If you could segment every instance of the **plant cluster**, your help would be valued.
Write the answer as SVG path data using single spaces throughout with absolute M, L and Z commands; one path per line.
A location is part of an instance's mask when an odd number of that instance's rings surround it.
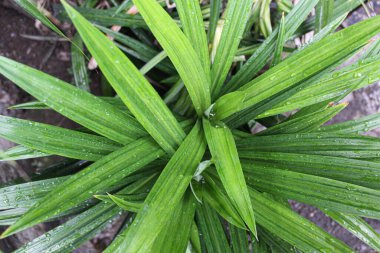
M 238 0 L 223 1 L 175 0 L 175 7 L 167 1 L 139 0 L 111 1 L 109 9 L 95 9 L 96 1 L 85 1 L 75 7 L 62 0 L 57 20 L 72 22 L 77 32 L 72 40 L 73 85 L 5 57 L 0 57 L 0 73 L 38 100 L 16 105 L 12 109 L 54 110 L 82 126 L 74 130 L 0 115 L 0 136 L 20 145 L 1 153 L 2 162 L 56 155 L 63 157 L 61 161 L 31 176 L 31 182 L 16 181 L 0 188 L 0 225 L 9 225 L 2 238 L 47 221 L 70 217 L 66 222 L 23 246 L 16 252 L 69 252 L 93 237 L 116 219 L 124 222 L 117 236 L 104 252 L 352 252 L 349 247 L 291 209 L 288 199 L 314 205 L 376 250 L 380 250 L 380 237 L 362 217 L 380 219 L 380 140 L 362 134 L 380 126 L 380 114 L 328 126 L 323 125 L 348 105 L 339 102 L 351 92 L 380 80 L 380 39 L 371 39 L 380 32 L 380 16 L 372 17 L 347 28 L 339 29 L 347 14 L 361 4 L 361 0 L 303 0 L 294 5 L 289 0 Z M 92 56 L 104 79 L 102 85 L 104 96 L 91 95 L 86 63 Z M 69 39 L 31 0 L 15 0 L 18 4 L 59 35 Z M 294 41 L 313 30 L 314 37 L 296 48 Z M 339 67 L 355 54 L 357 58 L 344 67 Z M 259 124 L 266 129 L 252 132 Z M 108 27 L 121 26 L 122 30 Z

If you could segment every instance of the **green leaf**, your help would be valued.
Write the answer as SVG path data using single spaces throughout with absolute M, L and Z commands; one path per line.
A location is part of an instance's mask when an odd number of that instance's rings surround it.
M 285 20 L 284 13 L 282 13 L 282 17 L 280 21 L 278 34 L 277 37 L 275 49 L 272 63 L 271 65 L 272 67 L 278 64 L 281 60 L 281 58 L 283 50 L 284 45 L 286 41 L 285 40 Z
M 200 236 L 202 240 L 205 244 L 207 252 L 214 253 L 227 253 L 231 252 L 224 230 L 218 215 L 207 203 L 203 203 L 197 207 L 196 214 L 197 223 L 199 227 L 200 231 Z
M 380 64 L 380 56 L 374 56 L 342 69 L 331 73 L 327 73 L 309 82 L 307 80 L 303 85 L 293 88 L 295 93 L 289 95 L 287 98 L 280 101 L 270 109 L 255 117 L 260 118 L 285 112 L 315 104 L 324 101 L 329 101 L 334 100 L 338 97 L 342 96 L 342 94 L 347 94 L 348 91 L 359 89 L 375 82 L 380 79 L 380 72 L 379 68 Z
M 348 105 L 345 103 L 340 105 L 330 107 L 324 110 L 317 111 L 313 113 L 293 119 L 290 119 L 277 125 L 276 125 L 258 133 L 258 135 L 266 135 L 287 134 L 296 133 L 311 132 L 318 129 L 322 125 L 332 118 Z
M 89 82 L 90 82 L 87 71 L 87 67 L 85 61 L 85 56 L 83 52 L 83 42 L 79 35 L 77 34 L 76 34 L 73 39 L 73 43 L 71 47 L 71 54 L 72 66 L 75 84 L 77 87 L 82 89 L 86 91 L 90 91 Z
M 115 41 L 119 42 L 131 49 L 127 53 L 132 50 L 135 53 L 128 53 L 132 56 L 146 62 L 150 61 L 151 59 L 159 54 L 159 51 L 145 44 L 140 41 L 129 36 L 112 30 L 101 26 L 95 26 L 105 33 L 115 39 Z M 163 60 L 160 64 L 156 65 L 158 69 L 166 73 L 173 74 L 175 70 L 171 62 L 167 60 Z M 117 43 L 114 43 L 122 50 L 126 47 L 123 47 Z
M 11 106 L 9 109 L 14 109 L 31 110 L 50 109 L 50 107 L 44 103 L 40 101 L 32 101 L 24 103 L 23 103 Z M 110 104 L 119 109 L 125 111 L 125 113 L 131 114 L 130 113 L 125 105 L 120 98 L 116 97 L 97 97 L 100 98 L 109 104 Z
M 189 40 L 197 54 L 201 62 L 206 75 L 210 75 L 210 63 L 208 47 L 207 39 L 202 15 L 201 10 L 200 4 L 198 0 L 176 0 L 175 2 L 177 10 L 179 14 L 183 30 L 186 36 Z
M 185 134 L 174 117 L 158 94 L 145 78 L 125 55 L 104 35 L 64 1 L 62 2 L 67 12 L 90 52 L 96 60 L 102 72 L 131 112 L 147 131 L 166 152 L 173 153 L 185 136 Z
M 125 144 L 146 134 L 144 130 L 141 126 L 134 118 L 105 102 L 101 99 L 62 81 L 58 79 L 26 66 L 6 58 L 0 56 L 0 73 L 26 91 L 30 94 L 56 111 L 91 130 L 119 143 Z
M 43 197 L 58 185 L 67 179 L 67 177 L 60 177 L 56 178 L 37 181 L 18 184 L 0 188 L 0 210 L 4 210 L 12 208 L 28 208 L 32 206 L 39 200 Z
M 272 32 L 272 28 L 270 14 L 270 8 L 271 0 L 262 0 L 261 3 L 259 15 L 259 26 L 261 31 L 265 38 L 267 38 Z
M 108 196 L 116 205 L 125 210 L 131 212 L 138 212 L 141 208 L 143 206 L 142 202 L 134 202 L 126 200 L 115 195 L 108 194 Z
M 249 198 L 248 191 L 240 163 L 238 154 L 233 137 L 232 133 L 227 127 L 218 127 L 212 126 L 208 120 L 204 119 L 203 124 L 207 141 L 211 153 L 218 173 L 229 197 L 230 198 L 239 214 L 246 224 L 251 232 L 257 237 L 255 221 L 251 203 Z
M 269 152 L 279 152 L 305 154 L 316 154 L 328 156 L 355 158 L 377 158 L 380 154 L 380 144 L 378 138 L 354 135 L 344 135 L 332 133 L 299 133 L 295 134 L 286 134 L 282 135 L 253 137 L 237 140 L 236 144 L 238 148 L 239 154 L 244 151 L 254 152 L 258 151 Z
M 216 54 L 214 60 L 212 64 L 211 75 L 211 88 L 213 98 L 218 97 L 223 84 L 227 76 L 232 63 L 234 57 L 238 48 L 241 38 L 244 32 L 245 26 L 248 20 L 251 8 L 253 4 L 253 0 L 243 0 L 241 1 L 228 1 L 227 7 L 225 11 L 224 18 L 224 22 L 221 36 L 216 50 Z
M 93 237 L 108 226 L 115 216 L 116 217 L 120 212 L 120 208 L 110 204 L 100 203 L 75 217 L 63 224 L 42 235 L 15 251 L 20 253 L 33 252 L 70 252 L 85 242 Z
M 140 14 L 135 15 L 123 13 L 115 14 L 115 10 L 113 9 L 106 10 L 102 9 L 90 8 L 80 7 L 76 7 L 76 9 L 80 14 L 93 23 L 98 25 L 107 26 L 120 25 L 118 26 L 133 28 L 146 28 L 147 26 Z M 67 17 L 66 13 L 60 13 L 57 18 L 66 19 L 67 21 Z
M 308 220 L 301 216 L 282 204 L 274 200 L 272 196 L 268 196 L 268 194 L 259 192 L 249 186 L 249 190 L 253 208 L 257 217 L 257 223 L 273 234 L 276 235 L 285 241 L 295 246 L 304 252 L 324 251 L 343 252 L 351 252 L 349 248 L 341 242 L 327 233 L 323 230 Z M 223 188 L 222 184 L 215 174 L 213 177 L 218 187 L 218 191 L 226 197 L 222 198 L 218 198 L 231 206 L 233 205 Z
M 270 193 L 276 196 L 281 196 L 287 199 L 291 199 L 312 205 L 344 213 L 374 218 L 380 218 L 380 210 L 379 206 L 380 200 L 380 191 L 348 183 L 326 178 L 296 172 L 270 168 L 242 161 L 244 170 L 247 177 L 247 184 L 256 189 L 261 191 Z
M 185 252 L 189 242 L 190 234 L 192 226 L 193 225 L 196 206 L 195 199 L 191 191 L 187 190 L 184 196 L 176 208 L 168 224 L 160 233 L 153 245 L 152 244 L 151 252 Z
M 337 28 L 341 25 L 346 18 L 348 13 L 344 13 L 342 16 L 338 17 L 330 22 L 321 30 L 317 33 L 313 37 L 307 44 L 306 46 L 308 46 L 311 44 L 321 40 L 322 39 L 326 37 L 332 33 L 334 33 Z
M 272 233 L 275 234 L 284 240 L 295 246 L 304 252 L 318 252 L 323 251 L 340 252 L 344 253 L 353 251 L 350 248 L 337 239 L 328 234 L 323 230 L 311 222 L 267 196 L 265 193 L 261 193 L 253 189 L 249 189 L 254 209 L 257 214 L 257 222 L 262 226 Z
M 133 3 L 129 0 L 124 0 L 119 6 L 115 12 L 114 16 L 115 15 L 116 15 L 120 13 L 131 6 Z
M 221 120 L 237 112 L 251 107 L 256 104 L 317 73 L 350 54 L 358 48 L 367 43 L 370 38 L 378 33 L 380 29 L 378 25 L 380 17 L 373 17 L 342 30 L 306 48 L 297 54 L 286 59 L 275 67 L 270 69 L 262 75 L 240 88 L 239 92 L 244 91 L 240 96 L 245 98 L 243 104 L 236 108 L 223 106 L 221 107 L 217 104 L 227 104 L 230 99 L 222 97 L 214 105 L 215 120 Z M 317 49 L 320 54 L 314 54 Z M 270 87 L 267 86 L 270 82 Z
M 252 247 L 254 252 L 261 253 L 270 253 L 272 252 L 271 249 L 268 244 L 267 245 L 264 241 L 260 240 L 261 241 L 256 241 L 254 242 Z
M 245 229 L 245 225 L 237 210 L 227 196 L 221 192 L 216 184 L 215 180 L 206 173 L 204 177 L 207 183 L 202 186 L 203 191 L 200 193 L 197 192 L 197 195 L 201 195 L 203 200 L 206 202 L 216 211 L 227 221 L 235 226 L 240 228 Z
M 97 234 L 107 226 L 112 220 L 115 217 L 122 214 L 121 209 L 110 201 L 107 203 L 101 203 L 94 206 L 56 228 L 35 239 L 18 250 L 17 252 L 36 252 L 34 251 L 48 252 L 52 251 L 57 252 L 70 252 L 77 247 Z M 145 177 L 144 173 L 140 173 L 139 177 L 132 183 L 117 193 L 120 194 L 133 194 L 139 192 L 148 182 L 148 185 L 154 176 Z
M 151 142 L 148 138 L 142 138 L 106 156 L 94 163 L 85 169 L 80 171 L 58 186 L 35 205 L 12 226 L 7 229 L 1 236 L 4 237 L 39 223 L 59 213 L 63 212 L 93 196 L 95 194 L 101 194 L 108 190 L 113 186 L 123 181 L 125 177 L 138 170 L 164 154 L 163 150 L 159 149 L 156 144 Z M 76 196 L 74 199 L 72 196 Z
M 158 3 L 154 0 L 134 0 L 135 4 L 151 30 L 160 44 L 167 53 L 173 64 L 176 68 L 188 91 L 196 111 L 198 115 L 203 115 L 203 112 L 210 106 L 210 93 L 209 88 L 210 84 L 210 80 L 204 67 L 196 52 L 189 41 L 177 25 Z
M 329 210 L 323 210 L 325 213 L 337 222 L 342 226 L 353 234 L 365 243 L 370 246 L 377 251 L 380 251 L 380 235 L 365 221 L 361 218 L 356 216 L 348 215 L 342 213 L 336 212 Z
M 20 145 L 9 149 L 3 152 L 0 151 L 0 161 L 10 161 L 27 159 L 34 158 L 50 156 L 50 154 L 38 151 L 21 145 Z
M 334 8 L 334 0 L 327 0 L 323 1 L 319 1 L 319 2 L 316 7 L 315 20 L 315 32 L 317 33 L 325 27 L 331 20 L 333 16 Z
M 210 19 L 209 25 L 208 34 L 208 42 L 211 43 L 214 41 L 214 38 L 217 25 L 219 20 L 222 4 L 222 0 L 210 0 L 210 7 L 211 11 L 209 21 Z
M 243 66 L 237 73 L 225 86 L 224 90 L 224 94 L 235 90 L 250 81 L 265 65 L 268 61 L 272 55 L 275 49 L 276 40 L 279 30 L 277 27 L 272 34 L 261 45 L 247 61 Z M 298 3 L 285 18 L 285 41 L 289 39 L 309 14 L 313 8 L 318 2 L 318 0 L 303 0 Z
M 163 51 L 159 53 L 149 61 L 139 70 L 141 74 L 145 75 L 146 74 L 152 69 L 165 59 L 167 56 L 166 52 L 164 51 Z
M 92 161 L 97 160 L 121 147 L 120 145 L 106 138 L 99 136 L 62 128 L 45 124 L 24 120 L 4 116 L 0 116 L 0 136 L 11 141 L 48 154 L 54 154 L 66 157 Z
M 15 222 L 16 222 L 18 218 L 24 214 L 27 210 L 26 208 L 12 208 L 14 209 L 9 209 L 0 211 L 0 225 L 2 226 L 6 226 L 11 225 Z
M 356 120 L 352 120 L 326 126 L 324 126 L 318 129 L 319 132 L 330 133 L 350 134 L 367 132 L 380 127 L 380 113 L 374 113 L 376 114 L 369 115 Z
M 231 243 L 232 247 L 234 253 L 244 253 L 249 252 L 249 248 L 247 232 L 246 230 L 230 225 L 229 227 L 231 239 Z
M 46 26 L 59 35 L 65 38 L 68 38 L 42 13 L 32 1 L 33 0 L 15 0 L 16 3 L 22 8 L 34 17 L 40 21 Z
M 193 220 L 193 222 L 190 233 L 190 240 L 192 247 L 193 252 L 196 253 L 200 253 L 202 252 L 201 247 L 200 237 L 199 233 L 198 228 L 195 222 Z
M 267 230 L 260 226 L 258 226 L 258 231 L 260 236 L 260 240 L 264 241 L 265 243 L 271 247 L 273 253 L 274 252 L 280 252 L 289 253 L 298 252 L 295 248 L 288 243 L 283 240 L 276 235 L 267 231 Z M 270 197 L 267 195 L 266 195 L 266 196 Z
M 122 244 L 117 252 L 145 252 L 145 249 L 149 249 L 159 233 L 168 223 L 176 207 L 187 189 L 197 167 L 202 158 L 205 151 L 206 145 L 203 134 L 201 123 L 198 121 L 189 134 L 176 152 L 172 157 L 166 166 L 152 189 L 149 193 L 140 212 L 137 215 Z
M 380 165 L 376 162 L 338 157 L 309 154 L 272 152 L 263 152 L 257 151 L 253 152 L 249 151 L 242 151 L 238 153 L 242 160 L 249 159 L 251 163 L 262 167 L 292 171 L 307 174 L 333 179 L 380 190 Z

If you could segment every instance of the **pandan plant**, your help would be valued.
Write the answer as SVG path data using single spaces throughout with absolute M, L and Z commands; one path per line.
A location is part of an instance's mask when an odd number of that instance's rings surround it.
M 3 161 L 59 155 L 62 160 L 30 176 L 31 181 L 15 180 L 0 189 L 0 224 L 9 226 L 0 237 L 4 238 L 42 222 L 66 218 L 62 224 L 20 248 L 15 252 L 70 252 L 99 233 L 116 219 L 123 225 L 105 252 L 353 252 L 349 247 L 291 209 L 288 199 L 317 207 L 375 250 L 380 251 L 380 236 L 363 218 L 380 219 L 380 140 L 362 134 L 380 126 L 380 114 L 327 126 L 323 125 L 348 105 L 339 102 L 351 92 L 380 80 L 380 40 L 373 37 L 380 32 L 380 16 L 374 16 L 342 30 L 341 25 L 348 13 L 360 5 L 361 0 L 302 0 L 293 5 L 292 1 L 240 0 L 221 1 L 175 0 L 175 4 L 156 0 L 111 1 L 109 9 L 95 9 L 96 1 L 86 1 L 77 6 L 62 0 L 54 23 L 32 1 L 16 0 L 18 4 L 54 31 L 71 41 L 74 81 L 75 86 L 7 58 L 0 56 L 0 73 L 38 100 L 16 105 L 12 109 L 52 109 L 81 126 L 74 130 L 4 116 L 0 116 L 0 136 L 20 145 L 1 153 Z M 105 80 L 106 97 L 90 94 L 86 63 L 92 56 Z M 78 33 L 70 39 L 56 26 L 58 21 L 72 22 Z M 306 42 L 304 35 L 313 31 L 315 36 Z M 124 27 L 120 32 L 108 28 L 113 25 Z

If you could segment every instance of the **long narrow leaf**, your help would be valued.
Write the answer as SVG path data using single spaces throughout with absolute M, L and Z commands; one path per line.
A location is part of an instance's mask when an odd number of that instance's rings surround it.
M 329 156 L 355 158 L 378 158 L 380 154 L 380 144 L 377 138 L 365 136 L 351 135 L 342 135 L 331 133 L 299 133 L 295 134 L 289 134 L 270 136 L 251 137 L 237 140 L 237 145 L 239 152 L 245 151 L 256 152 L 254 151 L 273 152 L 295 153 L 302 154 L 316 154 Z
M 189 242 L 190 234 L 194 219 L 195 212 L 196 206 L 195 199 L 190 190 L 187 191 L 175 210 L 174 214 L 171 218 L 168 225 L 162 230 L 159 236 L 153 244 L 151 252 L 185 252 Z
M 380 235 L 365 221 L 361 218 L 356 216 L 348 215 L 336 212 L 329 210 L 323 210 L 325 213 L 361 240 L 370 246 L 377 251 L 380 251 Z
M 347 106 L 347 104 L 341 104 L 341 105 L 330 107 L 324 110 L 322 110 L 309 114 L 305 116 L 294 119 L 289 120 L 269 128 L 259 133 L 258 135 L 264 135 L 287 134 L 294 133 L 311 132 L 317 129 L 322 125 L 332 118 Z
M 19 145 L 2 152 L 0 152 L 0 161 L 12 161 L 26 159 L 42 157 L 50 156 L 50 154 L 38 151 L 21 145 Z
M 205 151 L 206 145 L 202 131 L 201 122 L 197 123 L 165 167 L 159 178 L 145 200 L 143 208 L 137 215 L 122 244 L 116 252 L 146 252 L 145 249 L 149 249 L 163 227 L 167 225 L 174 211 L 175 206 L 179 203 L 189 185 L 192 177 Z
M 96 60 L 103 73 L 107 79 L 133 114 L 142 125 L 164 150 L 172 154 L 183 139 L 185 134 L 174 117 L 158 94 L 145 78 L 125 55 L 106 37 L 97 29 L 76 11 L 66 3 L 62 1 L 67 12 L 82 38 L 87 47 Z
M 317 155 L 294 153 L 268 152 L 262 152 L 258 151 L 252 152 L 240 151 L 239 155 L 241 159 L 249 159 L 251 163 L 261 167 L 293 171 L 337 180 L 363 186 L 374 189 L 380 189 L 380 167 L 379 163 L 369 161 L 339 157 Z
M 380 127 L 380 113 L 374 113 L 376 114 L 369 115 L 356 120 L 347 121 L 340 123 L 322 127 L 317 131 L 321 132 L 325 132 L 333 133 L 331 132 L 346 134 L 350 134 L 367 132 Z
M 228 128 L 222 127 L 213 127 L 209 121 L 205 119 L 203 122 L 205 133 L 210 150 L 219 175 L 228 194 L 236 209 L 248 227 L 257 238 L 257 235 L 254 215 L 250 201 L 246 184 L 233 137 L 232 133 Z
M 316 7 L 315 22 L 315 29 L 316 33 L 323 29 L 331 20 L 333 16 L 334 6 L 334 0 L 326 0 L 324 1 L 320 1 Z
M 210 106 L 210 90 L 209 92 L 210 80 L 203 66 L 201 61 L 190 42 L 175 23 L 159 4 L 154 0 L 133 0 L 151 30 L 166 52 L 176 68 L 188 91 L 196 111 L 198 115 L 203 115 L 203 112 Z
M 330 235 L 314 224 L 283 205 L 272 198 L 265 193 L 261 193 L 250 187 L 249 190 L 254 210 L 257 215 L 257 223 L 264 228 L 289 243 L 295 246 L 304 252 L 317 252 L 324 248 L 325 251 L 344 252 L 351 252 L 349 248 L 341 242 Z M 233 206 L 226 193 L 223 188 L 222 183 L 214 176 L 213 177 L 218 187 L 216 189 L 220 194 L 226 197 L 217 199 L 225 203 L 219 206 Z M 229 208 L 228 210 L 233 210 L 233 208 Z
M 35 3 L 34 4 L 32 0 L 15 0 L 16 3 L 26 11 L 32 15 L 34 17 L 40 21 L 46 26 L 48 27 L 59 35 L 65 38 L 67 38 L 47 17 L 39 10 Z
M 211 83 L 212 93 L 213 97 L 217 97 L 219 94 L 223 84 L 226 78 L 234 57 L 237 50 L 247 22 L 248 20 L 251 8 L 252 8 L 253 0 L 244 0 L 240 1 L 229 1 L 225 12 L 224 23 L 222 33 L 219 42 L 215 57 L 212 65 L 211 76 L 212 85 Z
M 125 144 L 141 136 L 146 135 L 146 133 L 139 123 L 132 117 L 97 97 L 92 95 L 87 92 L 74 87 L 58 79 L 26 66 L 6 58 L 0 56 L 0 73 L 9 79 L 36 98 L 61 114 L 73 120 L 91 130 L 119 143 Z
M 71 52 L 72 66 L 75 84 L 77 87 L 82 89 L 86 91 L 90 91 L 89 83 L 89 79 L 87 71 L 87 67 L 85 63 L 85 56 L 83 53 L 83 42 L 79 35 L 77 34 L 76 34 L 73 39 L 73 43 L 71 47 Z
M 175 0 L 177 10 L 180 16 L 182 27 L 186 36 L 189 40 L 193 47 L 196 51 L 204 69 L 206 75 L 209 75 L 210 69 L 210 63 L 207 39 L 204 27 L 203 19 L 199 2 L 198 0 Z
M 380 200 L 380 191 L 352 184 L 326 178 L 290 171 L 271 169 L 265 167 L 254 165 L 250 163 L 244 163 L 243 167 L 248 178 L 247 183 L 252 187 L 261 191 L 267 192 L 277 196 L 281 196 L 287 199 L 293 199 L 305 203 L 330 209 L 339 212 L 367 217 L 376 218 L 380 218 L 380 210 L 379 206 Z
M 164 154 L 163 150 L 159 148 L 147 138 L 142 138 L 110 154 L 99 160 L 85 169 L 72 176 L 67 180 L 58 186 L 34 206 L 12 226 L 7 229 L 1 236 L 4 237 L 39 223 L 80 203 L 94 195 L 103 193 L 111 187 L 120 182 L 125 177 L 136 171 Z
M 201 237 L 205 243 L 206 248 L 207 252 L 214 253 L 227 253 L 231 252 L 228 243 L 227 239 L 220 220 L 217 214 L 206 202 L 197 208 L 197 222 L 201 233 Z
M 226 84 L 226 88 L 224 89 L 224 93 L 236 90 L 239 87 L 247 83 L 263 68 L 274 52 L 276 40 L 279 29 L 277 28 L 255 52 L 247 61 L 234 77 Z M 299 2 L 285 18 L 285 42 L 291 36 L 302 23 L 303 21 L 318 2 L 318 0 L 305 0 Z
M 278 64 L 281 60 L 281 58 L 283 50 L 284 45 L 286 41 L 285 40 L 285 21 L 284 14 L 282 14 L 282 17 L 279 25 L 279 29 L 277 38 L 276 43 L 275 50 L 271 66 L 273 67 L 274 66 Z
M 217 25 L 219 18 L 222 5 L 222 0 L 210 0 L 210 7 L 211 11 L 210 16 L 210 22 L 208 32 L 208 42 L 211 43 L 214 41 L 214 38 Z
M 259 77 L 245 85 L 237 91 L 233 97 L 231 93 L 219 99 L 213 108 L 215 120 L 219 120 L 250 107 L 259 102 L 280 92 L 326 68 L 335 62 L 345 57 L 360 47 L 367 43 L 370 38 L 378 33 L 380 29 L 378 25 L 380 17 L 373 17 L 347 28 L 308 47 L 297 54 L 285 60 Z M 233 98 L 234 106 L 225 106 L 231 104 Z M 323 51 L 316 55 L 315 50 Z M 267 86 L 270 82 L 270 87 Z
M 9 140 L 28 147 L 37 150 L 50 154 L 54 154 L 66 157 L 92 161 L 97 160 L 117 149 L 121 147 L 119 144 L 106 138 L 99 136 L 75 131 L 45 124 L 24 120 L 4 116 L 0 116 L 0 136 Z

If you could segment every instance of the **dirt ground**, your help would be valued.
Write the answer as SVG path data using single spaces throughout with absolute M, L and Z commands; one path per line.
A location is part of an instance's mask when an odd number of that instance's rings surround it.
M 0 55 L 5 56 L 41 70 L 71 83 L 69 46 L 68 42 L 56 42 L 38 41 L 25 38 L 24 35 L 42 35 L 40 30 L 36 29 L 34 20 L 11 8 L 7 8 L 2 5 L 0 0 Z M 8 115 L 71 128 L 72 123 L 53 112 L 48 112 L 43 114 L 33 111 L 18 111 L 6 109 L 11 105 L 32 100 L 31 97 L 0 75 L 0 115 Z M 339 116 L 334 119 L 336 122 L 360 117 L 373 113 L 379 112 L 380 104 L 380 87 L 378 83 L 352 94 L 347 100 L 351 103 Z M 294 210 L 311 220 L 359 252 L 374 252 L 367 246 L 318 210 L 314 208 L 300 203 L 292 202 Z M 9 252 L 46 231 L 57 225 L 57 222 L 38 226 L 8 238 L 0 241 L 0 249 L 5 252 Z M 0 164 L 0 184 L 29 173 L 46 161 L 41 160 L 30 160 L 18 162 L 16 166 L 5 163 Z M 75 252 L 101 252 L 113 236 L 114 231 L 109 228 L 106 232 L 87 243 Z M 358 9 L 344 24 L 349 25 L 363 19 L 364 11 Z M 0 139 L 0 150 L 5 150 L 14 144 Z M 380 233 L 380 221 L 369 220 L 370 224 Z M 373 0 L 375 11 L 380 14 L 380 1 Z M 373 135 L 380 136 L 380 132 L 375 131 Z

